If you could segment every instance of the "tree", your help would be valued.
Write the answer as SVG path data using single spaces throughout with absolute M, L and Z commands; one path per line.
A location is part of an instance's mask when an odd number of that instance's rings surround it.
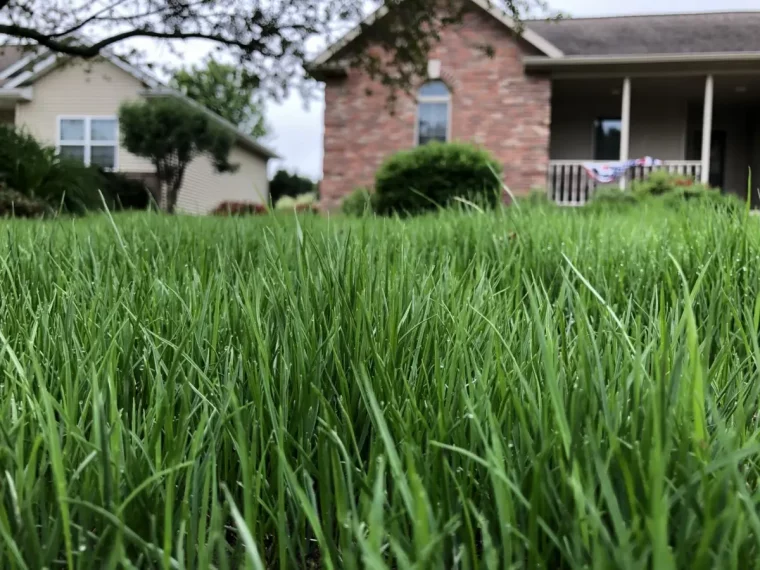
M 172 79 L 173 86 L 188 96 L 232 123 L 255 139 L 259 139 L 267 135 L 268 130 L 263 116 L 261 103 L 256 100 L 256 92 L 259 87 L 259 79 L 242 68 L 218 62 L 212 59 L 204 67 L 179 70 Z
M 234 142 L 234 134 L 216 123 L 208 114 L 176 99 L 161 98 L 126 103 L 121 106 L 119 113 L 120 125 L 124 147 L 133 154 L 149 159 L 156 169 L 156 174 L 161 186 L 161 203 L 169 213 L 173 213 L 187 166 L 199 155 L 208 153 L 217 172 L 231 172 L 238 168 L 227 161 Z
M 297 197 L 297 196 L 315 191 L 315 185 L 313 181 L 308 178 L 287 172 L 286 170 L 278 170 L 270 183 L 269 189 L 271 202 L 275 203 L 283 196 Z
M 13 41 L 21 40 L 60 53 L 89 58 L 96 56 L 103 50 L 134 38 L 149 38 L 171 44 L 187 40 L 203 40 L 226 50 L 274 96 L 281 95 L 303 75 L 300 71 L 307 60 L 307 46 L 333 39 L 360 20 L 367 4 L 364 0 L 16 0 L 0 0 L 0 34 Z M 356 49 L 344 53 L 347 63 L 363 68 L 375 79 L 392 88 L 410 88 L 413 80 L 425 75 L 429 50 L 438 40 L 441 27 L 460 18 L 466 3 L 461 0 L 388 0 L 389 13 L 356 39 Z M 529 6 L 540 4 L 543 0 L 499 0 L 509 15 L 519 20 Z M 377 45 L 381 50 L 368 50 L 366 45 Z

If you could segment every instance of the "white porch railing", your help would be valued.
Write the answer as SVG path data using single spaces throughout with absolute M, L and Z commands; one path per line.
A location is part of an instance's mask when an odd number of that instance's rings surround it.
M 583 205 L 592 198 L 594 190 L 601 185 L 589 175 L 583 165 L 594 161 L 571 160 L 550 160 L 548 172 L 547 185 L 549 196 L 552 200 L 561 205 L 574 206 Z M 636 166 L 629 169 L 626 174 L 626 181 L 643 180 L 654 170 L 665 170 L 671 174 L 684 176 L 699 181 L 701 174 L 701 161 L 693 161 L 679 160 L 677 161 L 664 161 L 662 165 L 654 166 Z M 606 161 L 597 161 L 601 164 Z

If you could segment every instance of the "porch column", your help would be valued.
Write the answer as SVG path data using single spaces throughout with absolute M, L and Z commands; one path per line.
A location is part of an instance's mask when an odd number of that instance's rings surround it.
M 620 161 L 627 161 L 629 157 L 630 119 L 631 89 L 631 84 L 630 77 L 623 78 L 622 95 L 621 120 L 620 147 Z M 625 174 L 620 178 L 620 187 L 622 191 L 626 186 L 626 177 Z
M 702 134 L 701 161 L 701 174 L 700 179 L 701 183 L 705 184 L 709 183 L 712 121 L 713 107 L 713 75 L 707 75 L 705 85 L 703 117 Z

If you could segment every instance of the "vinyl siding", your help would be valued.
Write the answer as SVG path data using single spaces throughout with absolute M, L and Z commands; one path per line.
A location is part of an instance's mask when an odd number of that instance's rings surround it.
M 188 166 L 177 203 L 177 209 L 186 213 L 201 214 L 208 213 L 221 203 L 227 201 L 266 203 L 268 196 L 267 164 L 265 160 L 236 145 L 232 150 L 229 161 L 240 166 L 234 173 L 215 173 L 211 160 L 205 156 L 198 157 Z
M 119 107 L 123 102 L 140 98 L 139 94 L 146 88 L 139 80 L 108 61 L 97 60 L 89 62 L 70 61 L 34 82 L 34 99 L 30 102 L 18 103 L 16 109 L 16 124 L 25 127 L 38 139 L 52 145 L 56 144 L 58 124 L 58 117 L 64 115 L 117 116 Z M 153 172 L 154 168 L 149 161 L 131 154 L 123 148 L 118 148 L 118 170 L 136 172 Z

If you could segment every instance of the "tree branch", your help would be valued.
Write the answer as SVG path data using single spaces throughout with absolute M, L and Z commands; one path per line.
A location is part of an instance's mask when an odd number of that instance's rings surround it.
M 128 39 L 142 37 L 158 39 L 172 39 L 176 40 L 197 39 L 207 40 L 233 47 L 237 47 L 246 52 L 256 52 L 266 56 L 271 55 L 277 56 L 263 42 L 253 39 L 246 41 L 226 37 L 218 34 L 199 32 L 161 32 L 140 28 L 127 31 L 110 36 L 88 46 L 55 39 L 54 37 L 31 28 L 15 25 L 0 25 L 0 33 L 19 38 L 33 40 L 42 46 L 59 53 L 88 59 L 96 56 L 104 49 L 112 45 Z

